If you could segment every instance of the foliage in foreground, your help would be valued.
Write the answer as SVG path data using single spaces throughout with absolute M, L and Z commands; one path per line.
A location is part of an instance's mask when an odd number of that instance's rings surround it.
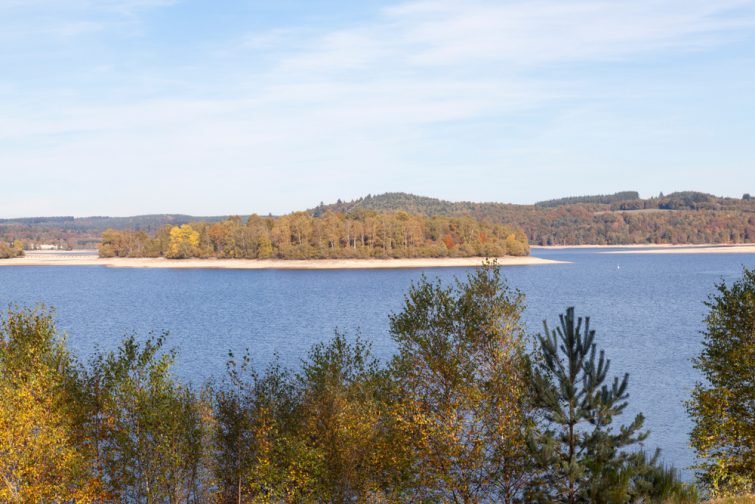
M 530 440 L 530 448 L 543 471 L 527 496 L 529 501 L 574 503 L 581 502 L 609 503 L 614 502 L 634 502 L 643 500 L 664 501 L 673 497 L 696 498 L 694 491 L 678 482 L 674 470 L 658 465 L 658 454 L 649 458 L 645 452 L 625 450 L 647 439 L 648 432 L 641 431 L 645 418 L 639 413 L 629 425 L 612 426 L 614 418 L 622 413 L 628 404 L 628 375 L 607 381 L 611 361 L 605 358 L 604 350 L 596 351 L 595 331 L 590 328 L 590 318 L 575 318 L 573 307 L 560 316 L 560 325 L 552 332 L 544 322 L 545 334 L 537 336 L 542 357 L 533 367 L 530 382 L 534 390 L 536 405 L 541 414 L 540 428 L 533 431 Z
M 203 402 L 192 391 L 177 383 L 170 372 L 174 356 L 172 352 L 161 352 L 165 335 L 149 338 L 140 345 L 133 336 L 125 338 L 117 350 L 106 354 L 99 353 L 94 356 L 87 369 L 80 371 L 80 385 L 83 390 L 83 428 L 88 440 L 95 448 L 92 468 L 108 499 L 120 502 L 200 502 L 206 489 L 202 482 L 204 474 L 202 444 L 206 437 Z
M 491 499 L 500 502 L 514 502 L 529 481 L 529 459 L 525 439 L 526 429 L 531 420 L 530 409 L 526 398 L 524 333 L 520 317 L 523 308 L 522 295 L 507 288 L 502 282 L 498 268 L 484 268 L 469 277 L 467 282 L 446 286 L 424 280 L 410 289 L 402 312 L 391 317 L 391 334 L 399 349 L 390 367 L 396 386 L 397 399 L 395 420 L 408 443 L 409 479 L 406 496 L 412 500 L 478 502 Z
M 609 425 L 626 400 L 624 380 L 607 389 L 602 385 L 608 366 L 596 364 L 591 332 L 574 331 L 571 310 L 561 331 L 574 336 L 576 373 L 590 377 L 586 389 L 556 372 L 563 357 L 547 337 L 540 338 L 542 359 L 526 355 L 521 321 L 522 295 L 505 286 L 496 267 L 485 267 L 449 287 L 423 279 L 408 291 L 403 310 L 391 317 L 391 333 L 398 351 L 388 366 L 381 366 L 361 339 L 339 335 L 312 348 L 297 373 L 287 371 L 275 363 L 258 372 L 248 356 L 230 358 L 225 378 L 196 392 L 180 384 L 171 373 L 173 353 L 164 349 L 163 335 L 140 342 L 128 336 L 114 352 L 96 354 L 87 365 L 76 364 L 57 335 L 48 312 L 38 310 L 10 310 L 0 333 L 0 500 L 10 502 L 342 502 L 529 502 L 533 500 L 573 502 L 693 502 L 696 495 L 653 457 L 622 450 L 639 437 L 640 421 L 613 434 Z M 558 434 L 564 420 L 592 425 L 566 441 Z M 572 416 L 555 413 L 576 397 L 581 403 Z M 564 456 L 575 447 L 577 456 Z
M 88 500 L 98 495 L 96 480 L 88 469 L 88 463 L 93 455 L 93 450 L 80 429 L 78 405 L 79 392 L 71 357 L 65 348 L 63 340 L 57 335 L 51 314 L 41 310 L 8 310 L 0 325 L 0 502 L 45 502 L 63 498 L 67 499 Z
M 700 477 L 714 497 L 751 493 L 755 493 L 755 271 L 744 268 L 742 277 L 729 286 L 722 282 L 706 304 L 710 310 L 705 320 L 707 328 L 704 332 L 703 350 L 695 362 L 695 367 L 702 372 L 706 382 L 696 384 L 687 407 L 695 423 L 691 436 L 691 442 L 701 460 L 698 466 Z

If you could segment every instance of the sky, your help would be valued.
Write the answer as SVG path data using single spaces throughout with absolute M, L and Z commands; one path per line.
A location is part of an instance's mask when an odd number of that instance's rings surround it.
M 682 190 L 697 190 L 734 198 L 755 190 L 755 0 L 406 0 L 402 1 L 268 0 L 0 0 L 0 217 L 55 215 L 130 215 L 156 213 L 207 215 L 284 213 L 371 194 L 400 191 L 452 200 L 528 203 L 559 197 L 635 190 L 645 197 Z

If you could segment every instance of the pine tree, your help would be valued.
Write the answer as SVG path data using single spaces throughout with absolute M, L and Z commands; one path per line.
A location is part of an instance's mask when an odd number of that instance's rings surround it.
M 659 471 L 675 480 L 675 472 L 671 469 L 665 470 L 656 464 L 657 456 L 649 460 L 643 452 L 629 452 L 622 450 L 644 440 L 649 433 L 642 430 L 644 418 L 639 413 L 629 425 L 622 425 L 616 431 L 612 426 L 613 419 L 624 411 L 627 405 L 628 374 L 607 383 L 610 360 L 606 359 L 604 352 L 596 350 L 595 331 L 590 329 L 590 318 L 575 318 L 574 308 L 568 308 L 565 315 L 560 315 L 560 326 L 552 332 L 544 322 L 545 334 L 538 336 L 540 360 L 533 365 L 531 378 L 538 408 L 542 415 L 542 424 L 530 435 L 529 444 L 542 470 L 540 480 L 531 487 L 529 500 L 536 501 L 576 503 L 581 502 L 629 502 L 641 495 L 651 496 L 657 490 L 649 478 L 657 478 Z M 679 494 L 685 488 L 676 482 L 670 488 Z

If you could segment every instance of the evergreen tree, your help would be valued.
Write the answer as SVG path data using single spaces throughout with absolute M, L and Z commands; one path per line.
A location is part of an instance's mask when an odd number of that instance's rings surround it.
M 741 493 L 755 492 L 755 271 L 745 269 L 742 277 L 730 287 L 722 282 L 706 304 L 711 309 L 705 320 L 707 325 L 701 354 L 694 362 L 695 367 L 701 371 L 707 383 L 698 383 L 692 393 L 692 398 L 687 407 L 695 423 L 691 436 L 691 443 L 702 460 L 698 467 L 701 479 L 714 496 Z
M 669 489 L 679 495 L 688 490 L 676 481 L 674 470 L 667 470 L 657 465 L 657 456 L 648 460 L 644 453 L 622 450 L 643 441 L 649 433 L 641 431 L 644 419 L 639 413 L 631 423 L 614 430 L 612 420 L 624 411 L 627 405 L 628 374 L 607 383 L 610 360 L 606 359 L 603 351 L 596 352 L 595 331 L 590 329 L 590 319 L 575 318 L 574 308 L 568 308 L 565 315 L 560 315 L 560 326 L 552 332 L 544 322 L 545 334 L 538 336 L 540 359 L 532 367 L 531 379 L 538 408 L 542 416 L 542 424 L 530 436 L 529 445 L 542 469 L 541 477 L 530 489 L 528 498 L 533 501 L 574 503 L 583 502 L 630 502 L 640 497 L 650 498 L 665 492 L 657 487 L 663 481 L 675 483 Z

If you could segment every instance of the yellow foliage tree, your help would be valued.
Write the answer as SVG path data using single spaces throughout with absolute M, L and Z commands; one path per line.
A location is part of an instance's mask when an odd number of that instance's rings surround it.
M 384 410 L 387 405 L 381 396 L 381 375 L 367 345 L 358 339 L 350 344 L 343 335 L 337 333 L 332 341 L 315 345 L 303 365 L 303 371 L 299 378 L 303 389 L 300 429 L 309 446 L 318 456 L 320 463 L 316 471 L 318 500 L 333 502 L 384 502 L 385 478 L 395 467 L 380 450 L 385 447 Z M 397 450 L 392 447 L 390 453 Z
M 195 255 L 200 239 L 200 234 L 189 225 L 184 223 L 184 225 L 172 227 L 170 231 L 170 239 L 167 257 L 175 259 L 189 258 Z
M 523 305 L 520 293 L 506 289 L 497 267 L 490 265 L 469 276 L 468 281 L 447 287 L 424 280 L 411 288 L 403 311 L 391 317 L 391 333 L 398 346 L 398 354 L 391 365 L 401 392 L 395 420 L 414 452 L 411 470 L 414 476 L 407 490 L 408 496 L 419 501 L 481 502 L 491 499 L 497 502 L 515 502 L 520 495 L 528 478 L 526 429 L 530 414 L 524 406 L 525 368 L 521 314 Z
M 525 238 L 524 240 L 519 239 L 514 233 L 507 235 L 505 242 L 506 246 L 506 251 L 507 255 L 518 256 L 525 256 L 529 254 L 529 249 Z
M 706 379 L 696 385 L 687 406 L 694 422 L 690 440 L 700 459 L 698 467 L 700 479 L 714 497 L 720 497 L 755 493 L 755 391 L 753 381 L 755 362 L 755 269 L 744 268 L 742 277 L 731 284 L 719 283 L 706 304 L 710 310 L 705 320 L 707 328 L 704 332 L 703 350 L 693 363 Z
M 24 245 L 22 241 L 17 239 L 13 241 L 13 248 L 17 251 L 17 255 L 21 256 L 24 255 Z
M 0 327 L 0 502 L 17 502 L 90 501 L 99 495 L 97 482 L 90 474 L 85 445 L 78 436 L 76 406 L 72 389 L 70 361 L 61 339 L 57 337 L 50 313 L 37 310 L 10 311 Z

